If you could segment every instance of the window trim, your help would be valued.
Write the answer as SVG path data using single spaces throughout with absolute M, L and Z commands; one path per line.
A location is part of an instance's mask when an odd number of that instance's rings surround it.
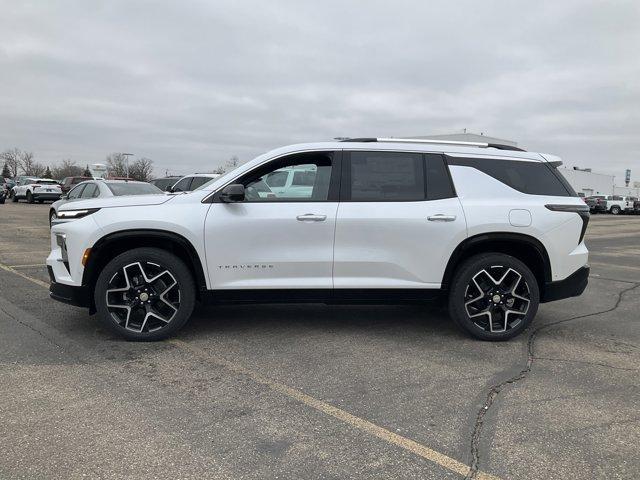
M 287 158 L 307 155 L 320 154 L 333 155 L 332 159 L 331 174 L 329 182 L 329 188 L 326 200 L 319 200 L 302 198 L 298 200 L 289 199 L 284 201 L 251 201 L 233 202 L 241 204 L 268 204 L 266 205 L 309 203 L 327 203 L 332 202 L 336 203 L 339 201 L 340 181 L 341 177 L 343 150 L 309 150 L 307 151 L 290 152 L 268 160 L 243 173 L 226 184 L 204 199 L 201 203 L 224 203 L 220 200 L 221 192 L 226 186 L 237 183 L 243 183 L 246 178 L 252 176 L 256 171 L 266 168 L 275 163 L 286 162 Z

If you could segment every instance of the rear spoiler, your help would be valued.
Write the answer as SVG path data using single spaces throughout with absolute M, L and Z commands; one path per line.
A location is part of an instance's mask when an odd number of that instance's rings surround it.
M 545 160 L 552 166 L 556 168 L 562 166 L 563 162 L 561 158 L 555 155 L 543 153 L 540 153 L 541 157 Z

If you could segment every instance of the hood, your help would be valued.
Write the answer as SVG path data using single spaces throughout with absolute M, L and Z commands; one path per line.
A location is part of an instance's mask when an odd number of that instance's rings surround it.
M 173 197 L 163 194 L 151 194 L 149 195 L 139 195 L 117 196 L 92 199 L 75 201 L 67 203 L 60 207 L 60 210 L 74 210 L 96 208 L 129 207 L 136 206 L 142 206 L 159 205 L 170 201 Z

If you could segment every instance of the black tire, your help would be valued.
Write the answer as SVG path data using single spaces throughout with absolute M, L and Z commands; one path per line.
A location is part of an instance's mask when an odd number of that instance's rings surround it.
M 55 210 L 53 209 L 51 209 L 49 215 L 49 223 L 50 227 L 52 226 L 52 222 L 54 218 L 57 218 L 57 215 Z
M 540 297 L 538 283 L 532 272 L 523 262 L 509 255 L 498 253 L 486 253 L 474 256 L 465 261 L 457 270 L 454 276 L 449 293 L 449 312 L 452 319 L 463 329 L 474 337 L 482 340 L 497 341 L 507 340 L 518 335 L 530 325 L 537 312 Z M 495 284 L 496 280 L 505 279 L 501 284 Z
M 40 204 L 43 204 L 44 200 L 38 200 L 36 201 Z
M 12 193 L 11 195 L 12 201 L 13 203 L 17 203 L 18 201 L 18 199 L 16 195 L 14 194 L 16 193 Z
M 191 272 L 181 259 L 166 251 L 154 248 L 137 248 L 118 255 L 105 266 L 99 276 L 95 286 L 94 295 L 97 312 L 100 319 L 107 328 L 129 340 L 138 341 L 157 341 L 171 336 L 184 326 L 192 314 L 195 303 L 195 283 Z M 148 279 L 159 278 L 155 283 L 145 283 L 145 275 Z M 125 288 L 127 284 L 132 287 L 125 291 L 112 291 Z M 176 286 L 167 289 L 174 281 Z M 138 265 L 144 268 L 142 275 Z M 166 318 L 162 321 L 156 315 Z M 107 303 L 108 294 L 111 308 Z M 148 317 L 149 311 L 155 315 Z M 138 280 L 142 280 L 141 284 L 137 285 Z M 112 307 L 117 304 L 123 307 Z
M 34 199 L 32 193 L 29 191 L 27 191 L 26 197 L 27 201 L 29 204 L 33 204 L 34 203 Z
M 611 207 L 610 212 L 611 214 L 616 215 L 620 214 L 621 212 L 621 210 L 619 206 L 615 205 Z

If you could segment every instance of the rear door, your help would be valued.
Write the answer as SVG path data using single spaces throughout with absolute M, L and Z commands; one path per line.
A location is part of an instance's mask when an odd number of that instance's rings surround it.
M 334 288 L 439 288 L 447 262 L 453 250 L 466 236 L 466 224 L 463 211 L 455 192 L 443 156 L 435 154 L 365 151 L 354 151 L 344 153 L 340 203 L 337 214 L 334 259 Z

